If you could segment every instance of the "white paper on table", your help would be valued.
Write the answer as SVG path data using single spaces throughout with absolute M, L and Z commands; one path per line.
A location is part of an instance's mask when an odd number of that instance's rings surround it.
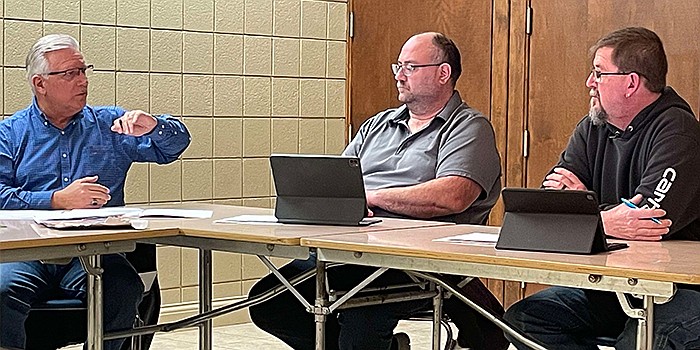
M 493 233 L 475 232 L 464 234 L 454 236 L 444 237 L 432 240 L 436 242 L 461 243 L 491 243 L 495 244 L 497 242 L 499 235 Z
M 165 209 L 155 208 L 153 209 L 146 209 L 142 211 L 139 215 L 139 217 L 159 217 L 182 218 L 191 218 L 204 219 L 211 218 L 214 212 L 210 210 L 179 209 Z
M 121 217 L 133 218 L 144 217 L 158 217 L 181 218 L 198 218 L 202 219 L 211 218 L 214 213 L 210 210 L 169 209 L 165 208 L 144 209 L 131 207 L 106 207 L 108 208 L 66 210 L 62 211 L 57 210 L 35 211 L 33 219 L 38 222 L 42 222 L 60 220 L 70 220 L 94 218 Z
M 0 220 L 31 220 L 37 215 L 46 211 L 40 210 L 0 210 Z
M 270 224 L 274 224 L 278 223 L 277 218 L 273 215 L 240 215 L 221 219 L 215 221 L 215 223 L 253 223 Z
M 32 218 L 36 221 L 39 222 L 55 220 L 68 220 L 92 218 L 102 218 L 118 216 L 138 217 L 138 215 L 144 210 L 139 208 L 113 207 L 106 207 L 108 208 L 84 209 L 62 210 L 55 210 L 37 211 L 37 214 Z

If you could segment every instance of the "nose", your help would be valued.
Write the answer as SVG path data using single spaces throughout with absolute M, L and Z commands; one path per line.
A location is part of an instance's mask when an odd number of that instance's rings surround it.
M 588 88 L 592 88 L 595 87 L 596 82 L 595 77 L 593 72 L 590 72 L 586 80 L 585 84 Z
M 406 77 L 404 73 L 403 72 L 403 68 L 400 68 L 397 73 L 394 74 L 394 79 L 398 81 L 405 81 L 406 79 Z

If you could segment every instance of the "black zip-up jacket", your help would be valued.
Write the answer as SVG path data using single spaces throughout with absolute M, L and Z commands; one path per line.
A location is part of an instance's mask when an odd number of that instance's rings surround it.
M 602 209 L 609 209 L 621 203 L 620 198 L 631 198 L 636 194 L 642 194 L 644 199 L 640 206 L 649 208 L 660 207 L 667 212 L 667 218 L 672 219 L 672 225 L 665 239 L 700 240 L 700 126 L 689 105 L 671 87 L 666 87 L 660 97 L 653 103 L 642 110 L 625 130 L 621 130 L 610 124 L 595 126 L 587 116 L 579 122 L 557 166 L 563 167 L 575 173 L 587 188 L 598 194 Z

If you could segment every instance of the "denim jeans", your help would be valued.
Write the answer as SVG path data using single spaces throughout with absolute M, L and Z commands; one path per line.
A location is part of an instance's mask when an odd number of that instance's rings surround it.
M 586 350 L 597 350 L 595 343 L 596 337 L 610 337 L 618 339 L 614 348 L 620 350 L 630 350 L 635 348 L 637 327 L 637 321 L 628 317 L 623 311 L 614 293 L 561 287 L 551 287 L 524 299 L 510 307 L 504 317 L 509 323 L 549 349 Z M 700 349 L 700 292 L 694 290 L 679 288 L 676 294 L 668 303 L 655 305 L 653 350 L 669 349 Z M 519 349 L 529 349 L 513 339 L 509 339 Z
M 26 335 L 23 326 L 32 305 L 38 302 L 54 299 L 86 299 L 86 274 L 77 258 L 73 258 L 67 265 L 45 264 L 38 261 L 14 262 L 0 264 L 0 347 L 12 349 L 25 349 Z M 132 328 L 135 318 L 137 305 L 141 301 L 144 289 L 143 284 L 131 264 L 120 254 L 102 256 L 103 280 L 103 318 L 105 332 Z M 104 350 L 118 350 L 124 339 L 105 342 Z
M 432 309 L 432 299 L 423 299 L 347 309 L 328 315 L 326 323 L 326 350 L 387 350 L 391 348 L 393 331 L 399 320 L 408 318 L 417 313 Z M 251 319 L 258 327 L 280 339 L 296 350 L 314 350 L 315 340 L 315 324 L 313 315 L 305 311 L 301 304 L 290 292 L 286 291 L 272 299 L 249 308 Z M 459 331 L 458 340 L 461 346 L 482 350 L 500 350 L 508 348 L 508 344 L 501 330 L 454 297 L 446 300 L 442 308 L 456 324 Z M 348 291 L 377 268 L 353 265 L 342 265 L 328 270 L 328 283 L 332 289 Z M 503 310 L 500 304 L 479 280 L 474 279 L 465 288 L 465 292 L 473 301 L 497 314 L 502 316 Z M 290 278 L 315 267 L 315 256 L 307 260 L 296 260 L 282 267 L 280 271 L 285 277 Z M 375 286 L 405 283 L 412 281 L 405 273 L 397 270 L 388 270 L 369 286 Z M 250 292 L 251 296 L 258 295 L 279 284 L 274 275 L 268 275 L 253 286 Z M 313 305 L 315 297 L 315 280 L 312 278 L 297 285 L 297 290 Z

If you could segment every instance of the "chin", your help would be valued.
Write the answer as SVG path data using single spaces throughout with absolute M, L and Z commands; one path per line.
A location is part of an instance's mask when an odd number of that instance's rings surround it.
M 76 101 L 77 102 L 73 105 L 73 109 L 74 109 L 76 114 L 83 110 L 86 105 L 86 102 L 84 101 L 80 102 Z
M 402 93 L 399 93 L 398 96 L 398 100 L 404 104 L 410 102 L 411 100 L 410 96 L 407 95 Z
M 608 118 L 607 112 L 600 106 L 598 105 L 591 104 L 591 106 L 589 112 L 589 117 L 590 117 L 593 124 L 598 126 L 603 125 L 607 122 Z

